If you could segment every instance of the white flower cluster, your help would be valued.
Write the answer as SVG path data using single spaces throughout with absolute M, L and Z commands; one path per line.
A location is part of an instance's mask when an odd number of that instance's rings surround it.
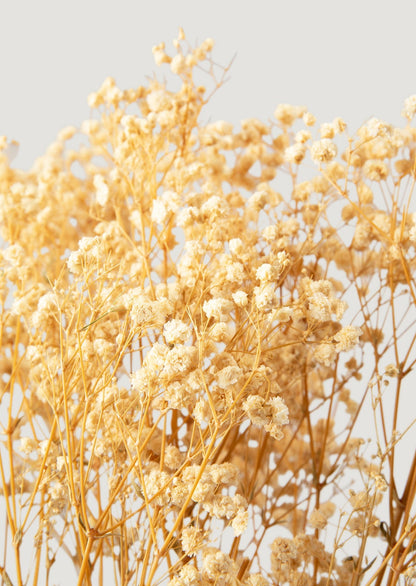
M 189 338 L 190 332 L 190 328 L 187 324 L 180 320 L 176 319 L 173 319 L 165 323 L 164 328 L 164 337 L 167 344 L 184 343 Z
M 163 225 L 169 217 L 176 213 L 179 209 L 181 204 L 181 199 L 178 193 L 171 190 L 168 190 L 163 192 L 161 196 L 156 198 L 153 202 L 151 217 L 152 221 L 158 224 Z
M 327 163 L 333 160 L 337 153 L 337 148 L 335 144 L 329 138 L 325 138 L 315 142 L 311 146 L 310 151 L 312 160 L 317 163 Z
M 96 190 L 96 194 L 97 202 L 100 206 L 104 206 L 107 204 L 109 197 L 109 188 L 108 184 L 105 179 L 101 174 L 96 174 L 93 179 L 93 183 Z
M 251 422 L 255 425 L 262 427 L 272 435 L 276 439 L 283 438 L 282 427 L 289 423 L 288 408 L 282 399 L 278 396 L 266 400 L 266 399 L 259 395 L 249 395 L 243 405 L 243 409 L 247 414 Z

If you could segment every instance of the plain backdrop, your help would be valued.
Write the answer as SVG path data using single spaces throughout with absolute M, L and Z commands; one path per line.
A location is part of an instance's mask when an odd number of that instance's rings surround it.
M 266 121 L 272 117 L 278 103 L 289 103 L 307 106 L 320 122 L 330 121 L 336 116 L 344 117 L 351 134 L 368 118 L 375 116 L 397 125 L 404 124 L 401 115 L 404 98 L 416 93 L 416 3 L 412 0 L 286 0 L 147 0 L 0 0 L 0 134 L 21 144 L 13 166 L 28 169 L 54 139 L 61 128 L 68 125 L 80 126 L 90 115 L 87 99 L 88 94 L 98 89 L 107 76 L 113 76 L 121 89 L 146 85 L 147 77 L 155 74 L 163 78 L 164 73 L 154 63 L 151 47 L 165 40 L 168 51 L 173 54 L 172 42 L 181 26 L 192 46 L 210 36 L 215 40 L 214 59 L 225 66 L 234 58 L 228 82 L 213 98 L 204 114 L 206 120 L 224 119 L 238 126 L 241 119 L 253 117 Z M 73 576 L 64 569 L 58 584 L 72 584 Z

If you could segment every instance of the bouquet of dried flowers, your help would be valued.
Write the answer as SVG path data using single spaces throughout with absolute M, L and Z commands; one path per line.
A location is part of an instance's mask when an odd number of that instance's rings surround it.
M 228 122 L 203 123 L 204 108 L 229 71 L 213 62 L 210 38 L 193 50 L 180 30 L 172 58 L 161 43 L 153 49 L 157 65 L 167 65 L 180 81 L 176 92 L 154 78 L 145 86 L 122 91 L 110 77 L 89 99 L 92 117 L 78 128 L 66 127 L 29 172 L 10 167 L 6 138 L 0 144 L 0 230 L 5 243 L 0 252 L 0 426 L 0 481 L 4 558 L 0 566 L 1 583 L 14 586 L 50 584 L 66 558 L 79 585 L 148 585 L 336 586 L 412 584 L 416 575 L 415 522 L 416 467 L 411 382 L 416 356 L 416 215 L 414 208 L 416 130 L 411 124 L 416 111 L 416 95 L 405 100 L 405 126 L 399 129 L 373 117 L 351 137 L 341 117 L 317 127 L 315 117 L 304 107 L 279 104 L 271 121 L 245 119 L 237 131 Z M 367 422 L 366 437 L 356 429 L 364 412 Z M 211 92 L 196 81 L 201 74 L 211 82 Z

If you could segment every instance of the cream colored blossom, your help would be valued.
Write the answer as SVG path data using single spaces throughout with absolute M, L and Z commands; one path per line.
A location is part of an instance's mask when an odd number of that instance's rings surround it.
M 318 509 L 313 511 L 309 517 L 309 524 L 315 529 L 317 529 L 321 530 L 325 528 L 327 524 L 327 519 L 325 515 Z
M 416 112 L 416 94 L 410 96 L 405 100 L 404 104 L 404 108 L 402 112 L 403 117 L 407 118 L 408 120 L 412 120 Z
M 190 333 L 190 329 L 188 325 L 180 320 L 174 319 L 169 321 L 164 324 L 164 336 L 165 340 L 168 344 L 177 343 L 184 343 L 189 337 Z
M 393 378 L 397 377 L 399 373 L 399 371 L 396 365 L 392 364 L 388 364 L 385 369 L 385 372 L 386 376 Z
M 214 324 L 208 333 L 211 339 L 217 342 L 223 342 L 225 343 L 229 341 L 232 336 L 232 331 L 226 322 L 221 322 L 221 321 Z
M 248 296 L 246 292 L 244 291 L 239 290 L 232 294 L 233 299 L 237 306 L 241 307 L 245 307 L 248 303 Z
M 293 313 L 293 309 L 290 307 L 280 307 L 275 310 L 274 317 L 277 320 L 281 322 L 288 322 L 290 319 Z
M 311 155 L 312 160 L 317 163 L 325 163 L 329 162 L 333 160 L 337 153 L 337 148 L 335 144 L 328 138 L 323 139 L 313 143 L 310 149 Z
M 383 121 L 374 117 L 372 117 L 359 129 L 358 134 L 365 140 L 372 139 L 381 136 L 385 136 L 391 133 L 392 126 Z
M 315 116 L 313 115 L 309 112 L 305 112 L 303 115 L 303 119 L 304 123 L 308 126 L 312 126 L 315 124 L 316 120 Z
M 336 505 L 331 502 L 327 502 L 323 504 L 318 508 L 314 510 L 309 517 L 309 523 L 313 528 L 321 530 L 325 528 L 328 522 L 328 519 L 335 513 Z
M 151 217 L 153 222 L 160 224 L 162 224 L 165 222 L 168 215 L 168 210 L 164 202 L 160 199 L 156 199 L 153 203 Z
M 232 304 L 229 300 L 222 298 L 215 298 L 204 302 L 203 309 L 205 313 L 208 318 L 213 318 L 225 321 L 229 312 L 232 308 Z
M 334 361 L 336 357 L 336 353 L 335 349 L 332 344 L 328 343 L 321 343 L 315 348 L 314 353 L 314 358 L 320 363 L 326 366 L 330 366 Z
M 256 306 L 259 310 L 263 310 L 270 309 L 276 301 L 275 292 L 275 285 L 272 283 L 266 283 L 254 288 L 254 302 Z
M 193 526 L 186 526 L 182 531 L 181 538 L 182 548 L 184 552 L 188 555 L 195 555 L 202 544 L 205 536 L 205 532 Z
M 229 241 L 229 245 L 230 251 L 233 254 L 237 256 L 241 254 L 244 250 L 244 244 L 240 238 L 234 238 Z
M 265 227 L 262 232 L 262 236 L 267 242 L 271 242 L 277 239 L 279 232 L 279 230 L 277 226 L 272 225 Z
M 203 573 L 205 577 L 214 582 L 220 586 L 233 583 L 233 574 L 236 578 L 236 567 L 233 561 L 227 554 L 215 549 L 211 549 L 204 552 L 203 557 Z
M 107 183 L 104 178 L 101 174 L 96 174 L 93 179 L 93 183 L 96 190 L 96 194 L 97 202 L 100 206 L 105 206 L 108 200 L 109 196 L 109 188 Z
M 23 453 L 28 454 L 32 453 L 37 447 L 37 445 L 36 441 L 32 438 L 28 437 L 22 437 L 20 441 L 20 449 Z
M 279 537 L 275 539 L 271 545 L 271 552 L 272 566 L 279 563 L 290 563 L 290 561 L 296 559 L 298 554 L 298 550 L 295 544 L 291 539 Z
M 201 577 L 200 573 L 197 568 L 189 564 L 185 564 L 180 570 L 177 576 L 176 576 L 169 581 L 168 586 L 201 586 Z
M 275 277 L 274 271 L 272 265 L 269 263 L 263 263 L 256 271 L 256 276 L 262 283 L 266 283 L 273 280 Z
M 291 126 L 295 120 L 302 117 L 305 113 L 305 109 L 304 107 L 289 105 L 291 104 L 279 104 L 276 109 L 274 113 L 275 118 L 282 124 L 286 126 Z
M 256 425 L 263 427 L 270 432 L 273 437 L 280 439 L 282 436 L 281 428 L 289 422 L 288 413 L 288 409 L 283 400 L 279 397 L 275 397 L 269 400 L 265 400 L 264 398 L 258 395 L 250 395 L 243 404 L 243 409 L 247 414 L 251 422 Z
M 165 51 L 165 43 L 161 43 L 159 44 L 154 46 L 152 49 L 153 54 L 156 65 L 160 66 L 161 64 L 166 63 L 170 63 L 171 59 L 167 54 Z
M 216 382 L 220 388 L 227 389 L 231 385 L 237 383 L 240 378 L 242 374 L 241 369 L 237 366 L 227 366 L 222 369 L 216 373 Z
M 248 525 L 249 515 L 248 511 L 243 509 L 239 509 L 237 513 L 232 520 L 232 527 L 234 531 L 234 536 L 238 537 L 243 534 L 246 530 Z
M 169 502 L 170 494 L 170 475 L 155 468 L 154 467 L 144 478 L 145 484 L 143 489 L 146 493 L 148 499 L 154 499 L 161 507 Z
M 357 344 L 359 337 L 362 333 L 361 329 L 356 327 L 350 326 L 346 326 L 339 331 L 334 337 L 335 341 L 337 342 L 336 347 L 337 352 L 343 351 L 347 351 L 353 348 Z
M 259 211 L 263 209 L 269 202 L 270 198 L 270 194 L 265 190 L 260 190 L 253 193 L 250 197 L 247 202 L 247 208 L 251 208 Z
M 375 160 L 368 160 L 364 165 L 363 170 L 365 174 L 370 180 L 375 181 L 382 181 L 386 179 L 389 175 L 389 171 L 387 165 L 383 161 Z
M 306 153 L 306 147 L 301 143 L 296 143 L 286 148 L 284 155 L 286 161 L 293 164 L 300 165 L 304 158 Z

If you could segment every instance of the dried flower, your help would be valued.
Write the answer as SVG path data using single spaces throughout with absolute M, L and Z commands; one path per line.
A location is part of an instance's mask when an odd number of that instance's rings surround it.
M 349 585 L 360 580 L 389 584 L 412 580 L 416 465 L 402 440 L 414 434 L 413 415 L 408 405 L 416 354 L 415 272 L 416 215 L 413 211 L 416 130 L 410 125 L 416 111 L 415 95 L 404 101 L 405 128 L 398 128 L 372 117 L 352 136 L 345 136 L 346 123 L 339 117 L 314 129 L 316 118 L 303 107 L 281 104 L 275 110 L 275 123 L 246 117 L 239 130 L 223 119 L 204 124 L 203 108 L 228 71 L 212 60 L 212 38 L 191 49 L 183 30 L 179 28 L 172 55 L 163 42 L 152 49 L 156 64 L 179 77 L 175 91 L 154 76 L 143 86 L 121 90 L 110 77 L 87 100 L 94 113 L 79 126 L 85 140 L 74 148 L 76 128 L 66 127 L 29 172 L 10 167 L 14 144 L 0 136 L 0 226 L 3 246 L 0 251 L 0 423 L 2 432 L 0 498 L 5 500 L 4 546 L 14 550 L 15 580 L 0 565 L 0 574 L 6 583 L 43 582 L 35 562 L 32 578 L 25 553 L 34 544 L 35 560 L 47 559 L 46 582 L 67 555 L 77 572 L 78 583 L 166 583 L 171 585 Z M 355 436 L 364 414 L 369 442 Z M 195 84 L 200 75 L 207 76 L 212 88 Z M 316 167 L 311 171 L 304 157 L 308 149 Z M 114 572 L 106 576 L 108 557 Z

